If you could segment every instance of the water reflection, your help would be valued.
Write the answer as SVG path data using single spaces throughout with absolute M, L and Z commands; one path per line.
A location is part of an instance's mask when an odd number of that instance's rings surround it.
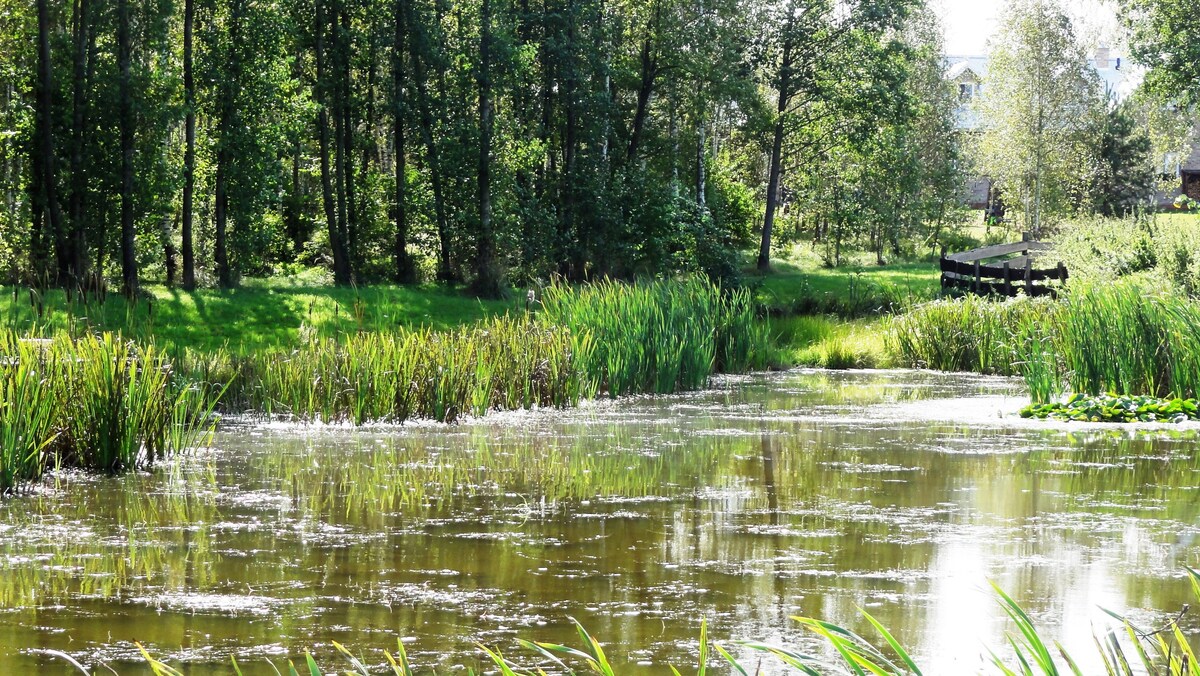
M 599 403 L 577 411 L 504 414 L 474 424 L 357 430 L 244 425 L 219 434 L 217 450 L 158 473 L 109 478 L 67 475 L 35 496 L 0 503 L 0 672 L 68 670 L 28 651 L 48 647 L 136 672 L 134 640 L 203 674 L 233 654 L 250 665 L 314 648 L 329 664 L 337 663 L 331 640 L 357 646 L 374 661 L 401 636 L 419 663 L 444 666 L 475 663 L 474 641 L 495 642 L 513 651 L 512 635 L 568 642 L 572 615 L 632 662 L 687 664 L 702 616 L 716 638 L 808 643 L 787 617 L 807 613 L 862 628 L 856 608 L 865 606 L 940 673 L 976 667 L 984 645 L 1001 645 L 1002 613 L 984 589 L 991 578 L 1023 602 L 1050 631 L 1086 653 L 1098 606 L 1130 610 L 1148 623 L 1189 601 L 1181 566 L 1198 560 L 1197 429 L 1068 427 L 1001 417 L 1024 403 L 1019 386 L 1010 380 L 911 372 L 799 372 L 729 379 L 713 392 Z

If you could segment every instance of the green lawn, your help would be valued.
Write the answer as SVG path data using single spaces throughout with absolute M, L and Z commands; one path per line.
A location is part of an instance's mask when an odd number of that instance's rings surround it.
M 455 289 L 432 285 L 415 287 L 373 286 L 358 288 L 279 286 L 272 284 L 248 286 L 232 290 L 203 289 L 191 293 L 159 285 L 145 287 L 146 296 L 132 304 L 117 294 L 108 294 L 104 303 L 68 303 L 63 291 L 49 290 L 41 300 L 41 314 L 37 312 L 38 298 L 27 290 L 0 286 L 0 325 L 25 332 L 32 330 L 44 332 L 73 328 L 119 330 L 127 337 L 138 339 L 152 338 L 165 346 L 207 349 L 226 347 L 237 352 L 298 343 L 302 325 L 324 336 L 361 330 L 378 331 L 399 327 L 450 328 L 492 315 L 523 311 L 523 296 L 500 302 L 477 300 Z
M 777 262 L 770 273 L 763 275 L 753 272 L 747 274 L 746 283 L 757 286 L 756 294 L 760 302 L 774 311 L 790 314 L 812 314 L 829 313 L 851 316 L 863 316 L 878 313 L 876 309 L 884 305 L 900 306 L 933 298 L 938 294 L 940 273 L 936 264 L 928 262 L 904 262 L 883 266 L 867 265 L 845 266 L 833 269 L 816 266 L 802 266 L 788 262 Z

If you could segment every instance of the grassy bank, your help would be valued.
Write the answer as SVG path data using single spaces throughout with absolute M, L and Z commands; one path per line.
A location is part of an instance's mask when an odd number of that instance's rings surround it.
M 829 315 L 795 316 L 772 319 L 770 326 L 773 349 L 773 362 L 777 367 L 805 366 L 838 369 L 869 368 L 887 368 L 895 365 L 896 361 L 884 339 L 883 324 L 879 319 L 842 320 Z
M 55 290 L 40 292 L 14 287 L 0 287 L 0 326 L 24 334 L 52 335 L 63 331 L 76 335 L 86 332 L 117 331 L 127 338 L 173 350 L 188 348 L 208 351 L 224 348 L 239 352 L 297 345 L 310 336 L 332 337 L 351 333 L 393 331 L 399 328 L 451 329 L 490 317 L 524 310 L 524 296 L 510 301 L 479 301 L 451 287 L 428 285 L 415 287 L 375 286 L 357 288 L 324 286 L 292 286 L 279 282 L 249 280 L 242 288 L 227 290 L 203 289 L 190 292 L 157 285 L 145 286 L 141 297 L 132 302 L 117 294 L 82 297 Z
M 894 263 L 886 266 L 860 265 L 829 268 L 780 261 L 769 274 L 748 273 L 745 282 L 754 289 L 757 301 L 773 315 L 814 315 L 829 314 L 848 319 L 875 316 L 892 313 L 936 297 L 940 289 L 937 263 L 923 262 Z

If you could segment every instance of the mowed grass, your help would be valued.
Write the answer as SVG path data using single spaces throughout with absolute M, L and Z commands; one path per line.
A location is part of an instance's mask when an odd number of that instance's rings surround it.
M 35 293 L 26 288 L 0 287 L 0 325 L 26 335 L 50 335 L 63 331 L 77 335 L 81 330 L 115 331 L 132 340 L 149 341 L 168 349 L 188 348 L 206 351 L 222 348 L 239 353 L 274 347 L 291 347 L 310 337 L 332 337 L 352 333 L 389 331 L 397 328 L 447 330 L 506 313 L 523 311 L 524 297 L 516 293 L 510 301 L 479 301 L 454 288 L 431 285 L 414 287 L 372 286 L 357 288 L 319 287 L 248 286 L 231 290 L 204 289 L 188 292 L 160 285 L 145 286 L 143 296 L 132 302 L 113 292 L 103 298 L 69 299 L 61 289 Z
M 935 262 L 902 262 L 883 266 L 858 265 L 829 268 L 791 262 L 774 263 L 771 272 L 764 275 L 756 272 L 747 273 L 745 283 L 755 289 L 756 301 L 775 314 L 819 314 L 830 313 L 846 317 L 857 317 L 883 314 L 898 311 L 907 306 L 935 298 L 940 290 L 940 272 Z

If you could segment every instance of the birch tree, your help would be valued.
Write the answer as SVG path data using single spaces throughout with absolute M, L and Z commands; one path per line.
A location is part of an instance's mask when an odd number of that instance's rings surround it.
M 1104 113 L 1100 81 L 1074 31 L 1071 21 L 1055 0 L 1012 0 L 1002 12 L 999 31 L 990 43 L 990 59 L 979 108 L 983 128 L 978 157 L 980 168 L 994 179 L 1010 206 L 1022 212 L 1024 229 L 1037 235 L 1070 207 L 1072 188 L 1082 174 L 1088 151 L 1086 131 L 1096 126 L 1097 118 Z

